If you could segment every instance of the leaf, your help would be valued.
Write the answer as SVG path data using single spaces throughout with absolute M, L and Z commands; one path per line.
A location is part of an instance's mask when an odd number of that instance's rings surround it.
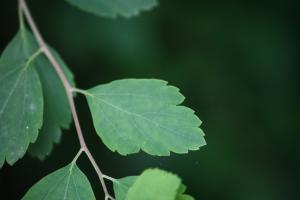
M 50 115 L 50 113 L 46 114 L 45 112 L 44 119 L 44 120 L 42 128 L 40 131 L 37 141 L 35 143 L 31 144 L 28 150 L 28 151 L 32 157 L 33 156 L 39 158 L 40 160 L 44 160 L 46 156 L 48 156 L 51 152 L 53 148 L 53 144 L 56 143 L 56 144 L 60 142 L 61 136 L 61 131 L 59 127 L 60 126 L 57 126 L 55 122 L 51 121 L 52 119 L 53 121 L 53 117 L 47 115 Z
M 87 178 L 83 172 L 79 169 L 75 163 L 72 163 L 50 174 L 43 178 L 31 188 L 29 190 L 21 200 L 41 200 L 39 199 L 48 200 L 56 200 L 61 199 L 70 200 L 81 199 L 94 200 L 96 199 L 93 192 L 92 188 Z
M 176 175 L 157 169 L 148 169 L 143 172 L 136 180 L 130 189 L 129 189 L 126 197 L 125 200 L 152 200 L 156 199 L 163 200 L 174 200 L 177 194 L 177 191 L 180 185 L 181 181 Z
M 192 196 L 184 194 L 180 195 L 175 199 L 178 200 L 194 200 L 194 198 Z
M 52 65 L 51 66 L 50 62 L 44 57 L 38 60 L 37 69 L 41 78 L 43 87 L 43 91 L 46 91 L 44 96 L 45 100 L 45 107 L 47 107 L 47 111 L 52 113 L 53 119 L 59 127 L 65 128 L 69 128 L 72 118 L 70 108 L 64 87 Z M 52 51 L 56 57 L 59 62 L 63 63 L 58 54 L 53 50 Z M 69 78 L 70 83 L 74 83 L 73 79 Z M 66 66 L 67 72 L 68 75 L 70 72 Z M 65 64 L 60 65 L 65 67 Z
M 84 92 L 87 98 L 92 115 L 95 128 L 97 133 L 101 138 L 106 146 L 113 151 L 117 151 L 123 155 L 135 153 L 141 149 L 147 153 L 153 155 L 163 156 L 170 155 L 170 151 L 177 153 L 186 153 L 190 150 L 196 150 L 205 145 L 204 134 L 199 127 L 201 123 L 200 119 L 195 115 L 193 110 L 183 106 L 177 106 L 183 102 L 184 98 L 179 92 L 177 88 L 172 86 L 168 86 L 166 81 L 151 79 L 124 79 L 97 86 Z
M 0 167 L 2 167 L 5 159 L 11 166 L 20 158 L 24 155 L 30 142 L 34 142 L 38 135 L 38 131 L 43 122 L 43 96 L 41 83 L 35 68 L 33 68 L 34 58 L 27 61 L 5 61 L 1 58 L 0 67 Z
M 57 138 L 62 134 L 60 128 L 68 128 L 72 120 L 69 106 L 65 90 L 58 76 L 50 62 L 43 56 L 41 56 L 36 59 L 34 66 L 37 70 L 42 83 L 44 99 L 44 118 L 48 121 L 44 124 L 36 144 L 32 144 L 29 151 L 31 155 L 39 157 L 40 159 L 44 159 L 46 155 L 49 155 L 52 149 L 53 143 L 58 142 Z M 3 59 L 26 59 L 36 51 L 39 49 L 38 45 L 31 32 L 28 31 L 25 27 L 21 27 L 20 30 L 6 48 L 1 57 Z M 57 53 L 52 48 L 51 50 L 53 54 L 60 64 L 70 83 L 74 85 L 73 75 Z
M 37 67 L 40 76 L 42 80 L 44 95 L 45 102 L 44 123 L 36 143 L 31 144 L 28 151 L 32 156 L 37 157 L 42 160 L 51 153 L 54 143 L 59 143 L 61 136 L 61 128 L 69 128 L 72 118 L 65 90 L 58 76 L 53 68 L 49 62 L 44 58 L 39 60 Z M 73 75 L 61 59 L 59 55 L 52 49 L 52 52 L 64 70 L 64 72 L 68 78 L 69 82 L 74 86 L 75 84 L 73 79 Z
M 113 180 L 113 186 L 116 200 L 134 200 L 140 197 L 132 195 L 139 195 L 145 199 L 160 199 L 164 200 L 166 198 L 174 200 L 195 200 L 192 196 L 184 194 L 186 190 L 186 186 L 184 184 L 180 184 L 180 180 L 177 176 L 159 169 L 148 169 L 143 172 L 141 176 L 130 176 L 119 179 Z M 131 193 L 140 193 L 138 194 L 131 194 L 131 196 L 127 197 L 128 191 L 131 191 Z M 163 195 L 160 195 L 160 192 L 164 193 L 165 190 L 167 193 Z M 138 179 L 140 183 L 135 183 Z M 131 188 L 136 187 L 133 189 Z
M 116 200 L 125 200 L 127 194 L 129 189 L 133 184 L 136 181 L 137 177 L 138 176 L 130 176 L 116 180 L 116 181 L 113 182 L 113 186 Z
M 192 196 L 185 194 L 183 194 L 179 196 L 175 199 L 178 200 L 195 200 Z
M 178 190 L 178 194 L 177 195 L 176 200 L 193 200 L 195 199 L 191 196 L 183 193 L 186 191 L 186 186 L 183 184 L 182 183 Z
M 109 17 L 123 16 L 124 17 L 131 17 L 139 14 L 140 11 L 145 10 L 149 10 L 158 4 L 156 0 L 66 0 L 66 1 L 75 6 L 83 10 L 100 16 Z

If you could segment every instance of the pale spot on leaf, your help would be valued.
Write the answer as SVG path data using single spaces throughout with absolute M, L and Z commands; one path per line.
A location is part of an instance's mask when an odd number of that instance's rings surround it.
M 36 107 L 35 104 L 30 104 L 29 106 L 29 110 L 33 112 L 36 111 Z

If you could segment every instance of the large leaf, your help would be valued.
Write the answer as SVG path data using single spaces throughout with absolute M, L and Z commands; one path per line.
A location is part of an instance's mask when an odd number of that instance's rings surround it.
M 183 102 L 184 98 L 179 92 L 177 88 L 172 86 L 168 86 L 166 81 L 152 79 L 124 79 L 95 87 L 85 92 L 92 115 L 94 125 L 98 134 L 110 150 L 117 151 L 123 155 L 135 153 L 141 149 L 147 153 L 152 155 L 165 156 L 170 154 L 170 151 L 177 153 L 186 153 L 190 150 L 196 150 L 205 145 L 204 134 L 199 127 L 201 123 L 200 119 L 195 115 L 193 110 L 183 106 L 177 106 Z
M 2 167 L 5 159 L 11 165 L 24 155 L 30 142 L 34 142 L 38 135 L 38 129 L 42 126 L 43 118 L 43 96 L 41 83 L 35 68 L 33 66 L 34 60 L 22 61 L 5 61 L 1 58 L 0 65 L 0 167 Z
M 125 200 L 152 200 L 156 199 L 163 200 L 175 200 L 175 199 L 177 195 L 178 188 L 180 187 L 181 181 L 176 175 L 157 169 L 148 169 L 143 172 L 136 180 L 133 185 L 129 189 L 127 194 Z
M 87 178 L 82 171 L 78 168 L 76 164 L 72 163 L 48 175 L 42 179 L 31 188 L 22 199 L 23 200 L 72 200 L 80 199 L 85 200 L 96 200 L 91 186 Z
M 155 0 L 66 0 L 66 1 L 75 6 L 85 11 L 93 13 L 97 15 L 108 17 L 115 17 L 119 15 L 122 16 L 126 17 L 130 17 L 136 15 L 141 11 L 144 10 L 148 10 L 157 5 L 157 1 Z
M 42 159 L 51 152 L 53 143 L 58 142 L 57 138 L 60 138 L 61 132 L 60 128 L 68 128 L 71 122 L 71 114 L 65 91 L 65 90 L 60 80 L 53 67 L 50 63 L 44 56 L 41 56 L 36 59 L 34 66 L 37 70 L 41 80 L 44 94 L 44 99 L 45 103 L 44 114 L 45 121 L 39 137 L 36 144 L 32 144 L 29 150 L 29 153 Z M 3 59 L 26 59 L 35 52 L 39 48 L 37 43 L 33 36 L 25 27 L 21 27 L 20 31 L 16 35 L 4 51 L 1 57 Z M 51 50 L 55 57 L 61 65 L 70 83 L 74 85 L 73 75 L 57 53 L 52 48 Z

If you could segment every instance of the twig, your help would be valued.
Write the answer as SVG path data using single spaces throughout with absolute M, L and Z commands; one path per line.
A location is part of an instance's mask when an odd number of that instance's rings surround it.
M 105 194 L 105 200 L 113 200 L 115 199 L 109 195 L 103 176 L 103 174 L 97 164 L 95 160 L 89 150 L 85 142 L 80 125 L 75 105 L 72 93 L 72 87 L 70 83 L 68 81 L 60 65 L 55 58 L 49 49 L 47 45 L 39 31 L 35 23 L 28 7 L 25 0 L 19 0 L 19 4 L 20 8 L 23 12 L 28 23 L 40 47 L 45 55 L 53 66 L 64 86 L 70 107 L 75 125 L 77 134 L 80 144 L 82 151 L 85 152 L 88 158 L 92 164 L 98 176 Z
M 118 182 L 116 183 L 120 182 L 116 179 L 111 177 L 104 174 L 103 173 L 103 178 L 109 180 L 113 182 Z

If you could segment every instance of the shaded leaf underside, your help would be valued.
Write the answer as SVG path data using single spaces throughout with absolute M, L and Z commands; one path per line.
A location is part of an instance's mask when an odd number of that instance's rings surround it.
M 100 16 L 111 17 L 121 16 L 125 17 L 129 17 L 133 16 L 138 15 L 140 11 L 144 10 L 148 10 L 157 5 L 157 1 L 155 0 L 125 0 L 127 1 L 121 0 L 66 0 L 66 1 L 75 6 L 83 10 Z

